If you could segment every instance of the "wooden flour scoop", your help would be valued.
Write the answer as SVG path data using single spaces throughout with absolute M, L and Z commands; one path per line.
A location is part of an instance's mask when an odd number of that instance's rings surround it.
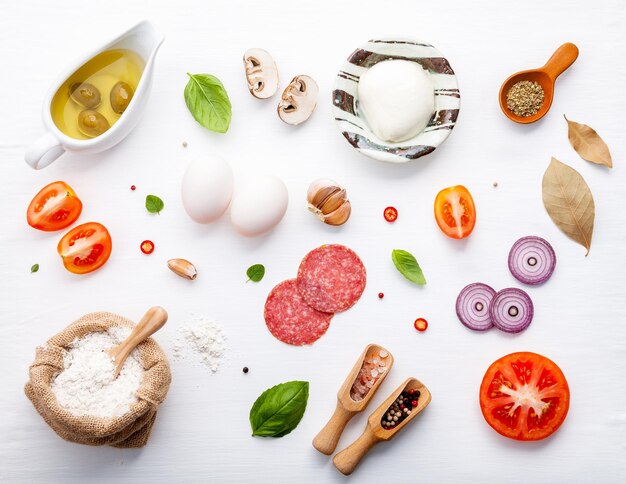
M 313 446 L 322 453 L 328 455 L 332 454 L 336 447 L 340 437 L 345 427 L 352 417 L 365 409 L 387 375 L 393 365 L 393 355 L 379 345 L 371 344 L 366 347 L 342 385 L 337 395 L 337 405 L 334 413 L 326 425 L 313 440 Z M 378 358 L 386 361 L 386 370 L 381 374 L 362 400 L 358 401 L 354 400 L 350 395 L 351 388 L 359 374 L 362 366 L 365 360 L 371 358 Z M 381 352 L 386 355 L 384 359 L 380 357 Z
M 376 443 L 383 441 L 387 441 L 391 439 L 415 418 L 431 401 L 431 395 L 428 389 L 418 380 L 414 378 L 409 378 L 398 387 L 370 416 L 364 432 L 357 440 L 348 447 L 340 452 L 334 457 L 333 461 L 338 470 L 345 475 L 351 474 L 364 456 Z M 400 395 L 405 390 L 411 390 L 419 390 L 420 394 L 418 400 L 418 404 L 406 418 L 398 425 L 392 429 L 384 428 L 381 424 L 381 420 L 391 405 Z
M 166 322 L 168 318 L 167 312 L 161 307 L 156 306 L 149 309 L 138 324 L 134 326 L 129 336 L 123 342 L 107 351 L 116 366 L 115 379 L 119 375 L 124 363 L 129 355 L 135 347 L 144 341 L 161 328 Z

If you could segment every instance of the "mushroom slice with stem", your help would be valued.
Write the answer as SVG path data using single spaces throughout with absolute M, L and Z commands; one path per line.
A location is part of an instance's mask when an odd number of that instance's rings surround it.
M 274 60 L 268 52 L 259 48 L 253 48 L 246 51 L 243 58 L 247 82 L 249 91 L 255 98 L 262 99 L 266 99 L 272 97 L 276 92 L 278 88 L 278 72 L 276 64 Z
M 278 107 L 278 114 L 282 121 L 288 124 L 297 125 L 307 120 L 311 115 L 316 107 L 319 89 L 317 84 L 314 79 L 306 75 L 300 75 L 293 78 L 289 84 L 285 89 Z

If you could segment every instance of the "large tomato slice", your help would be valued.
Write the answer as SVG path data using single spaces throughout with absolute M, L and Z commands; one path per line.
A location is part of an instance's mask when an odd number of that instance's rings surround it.
M 55 231 L 63 229 L 74 223 L 78 218 L 82 210 L 82 203 L 70 186 L 60 180 L 49 184 L 39 191 L 31 201 L 27 210 L 27 221 L 30 226 L 43 231 Z
M 463 185 L 457 185 L 441 190 L 436 197 L 434 208 L 435 217 L 438 225 L 443 232 L 449 237 L 459 239 L 465 238 L 470 235 L 474 228 L 476 220 L 476 208 L 472 197 L 469 191 Z
M 66 234 L 61 240 L 58 245 L 57 250 L 63 261 L 65 268 L 69 271 L 76 274 L 84 274 L 94 271 L 104 265 L 110 256 L 112 249 L 112 240 L 106 228 L 101 224 L 94 222 L 89 222 L 75 227 Z
M 500 434 L 513 439 L 527 441 L 538 440 L 548 437 L 558 429 L 565 419 L 569 408 L 570 394 L 568 385 L 564 375 L 558 366 L 548 358 L 531 352 L 517 352 L 500 358 L 489 367 L 482 381 L 480 389 L 480 404 L 483 415 L 488 424 Z

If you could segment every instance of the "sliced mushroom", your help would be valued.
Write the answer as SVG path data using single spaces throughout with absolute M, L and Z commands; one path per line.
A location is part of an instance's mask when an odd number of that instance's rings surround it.
M 250 93 L 255 97 L 259 99 L 266 99 L 272 97 L 276 92 L 278 88 L 278 73 L 276 63 L 268 52 L 259 48 L 253 48 L 246 51 L 243 58 L 247 82 Z
M 311 115 L 316 107 L 319 89 L 317 83 L 310 77 L 306 75 L 300 75 L 293 78 L 282 94 L 282 98 L 278 106 L 278 114 L 282 121 L 291 125 L 297 125 L 307 120 Z

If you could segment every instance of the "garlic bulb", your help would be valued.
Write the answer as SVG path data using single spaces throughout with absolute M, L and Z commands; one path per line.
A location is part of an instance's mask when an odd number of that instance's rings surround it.
M 310 184 L 307 195 L 308 209 L 316 215 L 320 220 L 329 225 L 337 226 L 345 223 L 351 215 L 351 205 L 347 197 L 346 190 L 335 182 L 328 179 L 319 179 Z

